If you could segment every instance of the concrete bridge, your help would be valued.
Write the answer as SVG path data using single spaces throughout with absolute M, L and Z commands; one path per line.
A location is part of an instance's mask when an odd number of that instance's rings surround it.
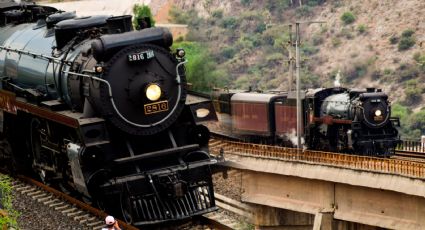
M 217 141 L 211 143 L 211 151 L 217 153 L 224 152 L 226 161 L 223 165 L 236 169 L 241 170 L 241 201 L 250 204 L 263 205 L 271 210 L 256 213 L 251 221 L 260 229 L 352 229 L 379 229 L 375 227 L 394 229 L 425 229 L 425 169 L 423 164 L 405 161 L 345 155 L 312 151 L 299 152 L 293 149 L 268 147 L 266 146 Z

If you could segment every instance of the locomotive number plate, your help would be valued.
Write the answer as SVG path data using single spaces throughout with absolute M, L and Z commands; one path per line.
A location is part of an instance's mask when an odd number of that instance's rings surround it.
M 374 121 L 383 121 L 384 120 L 383 116 L 375 116 L 374 119 Z
M 159 101 L 161 102 L 157 102 L 149 104 L 144 105 L 144 111 L 146 115 L 148 115 L 161 112 L 168 111 L 169 107 L 168 106 L 168 101 Z
M 128 61 L 130 62 L 134 62 L 147 60 L 151 59 L 155 57 L 154 52 L 153 50 L 148 50 L 146 51 L 145 51 L 138 53 L 129 54 L 128 57 Z

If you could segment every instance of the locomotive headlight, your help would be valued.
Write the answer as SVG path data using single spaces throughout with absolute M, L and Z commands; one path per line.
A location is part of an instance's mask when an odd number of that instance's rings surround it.
M 176 55 L 180 58 L 183 58 L 185 55 L 186 54 L 184 49 L 180 48 L 179 47 L 176 51 Z
M 382 111 L 378 109 L 378 110 L 375 111 L 375 116 L 377 116 L 377 117 L 382 115 Z
M 161 97 L 162 93 L 161 88 L 156 84 L 149 84 L 146 89 L 146 96 L 149 100 L 154 101 L 158 100 Z

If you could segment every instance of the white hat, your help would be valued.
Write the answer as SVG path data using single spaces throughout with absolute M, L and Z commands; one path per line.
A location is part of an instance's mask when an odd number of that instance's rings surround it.
M 107 216 L 105 219 L 106 226 L 107 225 L 111 225 L 115 223 L 115 220 L 113 216 Z

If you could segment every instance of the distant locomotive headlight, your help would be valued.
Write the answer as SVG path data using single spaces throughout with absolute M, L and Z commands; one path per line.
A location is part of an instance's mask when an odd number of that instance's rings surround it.
M 176 51 L 176 55 L 180 58 L 183 58 L 185 55 L 186 54 L 184 49 L 180 48 L 179 47 Z
M 156 84 L 149 84 L 146 89 L 146 96 L 148 99 L 152 101 L 156 101 L 161 97 L 162 93 L 161 88 Z
M 382 111 L 378 109 L 378 110 L 375 111 L 375 116 L 381 116 L 382 115 Z

